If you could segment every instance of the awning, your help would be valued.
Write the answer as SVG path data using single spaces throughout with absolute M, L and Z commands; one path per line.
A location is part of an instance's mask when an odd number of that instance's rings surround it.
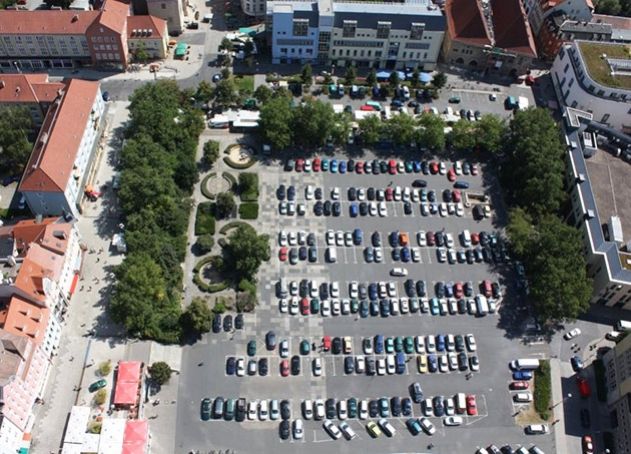
M 242 27 L 244 28 L 239 28 L 239 33 L 245 34 L 251 36 L 257 35 L 256 34 L 256 30 L 246 27 Z
M 133 405 L 137 403 L 138 397 L 138 384 L 135 382 L 118 382 L 115 389 L 114 405 Z
M 73 295 L 76 289 L 78 281 L 79 281 L 79 274 L 77 273 L 76 272 L 73 278 L 69 292 L 71 297 Z
M 427 83 L 431 82 L 432 78 L 432 76 L 428 73 L 422 72 L 424 73 L 420 73 L 419 78 L 419 79 L 421 82 L 422 83 Z
M 143 454 L 147 452 L 148 432 L 148 422 L 145 420 L 135 420 L 133 421 L 128 421 L 125 426 L 122 454 Z
M 121 361 L 119 363 L 117 381 L 129 381 L 138 382 L 140 378 L 141 370 L 141 363 L 138 361 Z
M 404 80 L 405 78 L 405 73 L 401 71 L 397 71 L 397 75 L 398 74 L 400 80 Z
M 385 71 L 381 71 L 375 74 L 378 79 L 388 79 L 390 76 L 390 72 Z

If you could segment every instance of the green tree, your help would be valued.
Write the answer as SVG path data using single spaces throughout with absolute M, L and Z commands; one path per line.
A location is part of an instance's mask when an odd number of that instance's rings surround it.
M 330 132 L 331 138 L 335 144 L 340 145 L 344 145 L 347 141 L 350 134 L 352 130 L 351 123 L 351 119 L 350 115 L 345 112 L 341 112 L 343 113 L 334 114 L 334 124 Z
M 399 71 L 392 71 L 389 77 L 389 83 L 391 87 L 396 88 L 400 83 L 400 78 L 398 72 Z
M 191 303 L 182 314 L 182 324 L 184 332 L 191 333 L 197 336 L 210 331 L 211 327 L 212 313 L 206 301 L 202 298 L 198 297 L 194 297 L 191 302 Z
M 94 396 L 94 402 L 97 406 L 101 406 L 102 405 L 106 402 L 107 396 L 107 390 L 103 389 L 99 389 Z
M 344 79 L 345 84 L 349 85 L 353 85 L 355 80 L 357 76 L 357 72 L 354 66 L 351 65 L 346 68 Z
M 162 361 L 159 361 L 152 364 L 149 368 L 149 373 L 153 381 L 160 385 L 167 383 L 170 379 L 172 372 L 173 372 L 171 368 L 167 363 Z
M 237 103 L 239 99 L 239 95 L 237 91 L 236 85 L 232 77 L 227 79 L 223 79 L 218 82 L 215 91 L 215 102 L 219 105 L 224 107 L 228 107 Z
M 443 88 L 446 84 L 447 82 L 447 78 L 445 74 L 441 72 L 438 72 L 432 79 L 432 84 L 435 88 L 439 89 Z
M 214 244 L 214 240 L 212 234 L 205 234 L 198 237 L 196 243 L 195 243 L 198 251 L 200 255 L 206 254 L 211 251 Z
M 293 120 L 292 125 L 293 131 L 298 131 L 293 136 L 293 140 L 294 144 L 309 148 L 323 146 L 328 138 L 330 132 L 334 125 L 334 113 L 331 104 L 322 102 L 318 100 L 314 101 L 309 100 L 296 107 L 293 112 Z
M 392 116 L 389 120 L 387 120 L 384 126 L 384 130 L 385 136 L 397 146 L 408 146 L 416 139 L 416 126 L 414 118 L 405 113 L 400 113 L 402 114 Z
M 313 81 L 312 76 L 312 69 L 311 65 L 307 63 L 303 67 L 301 73 L 301 79 L 303 84 L 307 86 L 311 86 Z
M 599 0 L 596 6 L 596 12 L 600 14 L 614 15 L 618 15 L 621 11 L 621 5 L 619 0 Z
M 479 121 L 475 122 L 475 134 L 477 145 L 487 152 L 496 153 L 502 149 L 507 132 L 507 128 L 503 119 L 495 115 L 488 114 L 483 116 Z
M 266 103 L 272 98 L 273 94 L 272 90 L 265 84 L 262 84 L 257 87 L 253 94 L 253 95 L 261 105 Z
M 223 50 L 232 51 L 233 49 L 233 44 L 231 40 L 226 37 L 224 37 L 221 42 L 219 46 L 219 50 Z
M 361 135 L 362 142 L 366 145 L 370 146 L 376 144 L 381 138 L 383 130 L 383 124 L 380 119 L 377 115 L 369 115 L 364 118 L 360 119 L 359 123 L 359 128 Z
M 249 193 L 258 194 L 258 177 L 256 173 L 248 172 L 240 172 L 238 179 L 239 192 L 242 194 Z
M 270 256 L 269 235 L 258 235 L 254 229 L 248 226 L 239 226 L 230 237 L 230 241 L 224 248 L 224 268 L 231 271 L 236 281 L 244 279 L 254 282 L 256 274 L 262 262 L 270 260 Z
M 216 162 L 219 157 L 219 142 L 214 140 L 209 140 L 204 143 L 203 150 L 202 163 L 205 168 L 210 168 Z
M 474 124 L 465 119 L 461 119 L 452 125 L 452 129 L 449 135 L 450 142 L 455 149 L 461 151 L 470 151 L 476 146 L 476 137 L 474 131 Z
M 202 80 L 199 84 L 196 91 L 195 96 L 197 100 L 202 102 L 207 103 L 214 97 L 214 89 L 211 84 L 204 80 Z
M 532 217 L 521 208 L 515 208 L 510 211 L 509 216 L 509 222 L 507 228 L 507 233 L 510 240 L 513 251 L 521 258 L 525 257 L 536 240 L 535 235 L 536 232 Z
M 227 68 L 222 68 L 220 72 L 221 78 L 221 79 L 226 80 L 231 78 L 232 76 L 232 74 L 230 68 L 225 67 Z
M 217 219 L 224 219 L 230 216 L 234 212 L 236 205 L 233 195 L 229 192 L 223 192 L 217 195 L 215 212 Z
M 140 42 L 138 46 L 134 51 L 133 54 L 136 61 L 143 63 L 149 60 L 150 56 L 148 52 L 144 43 Z
M 412 74 L 411 80 L 410 82 L 412 87 L 414 88 L 418 87 L 418 86 L 420 82 L 420 74 L 418 68 L 415 68 Z
M 368 74 L 366 78 L 366 83 L 371 87 L 375 85 L 377 81 L 375 69 L 371 69 Z
M 426 147 L 432 150 L 437 151 L 443 150 L 445 146 L 445 122 L 440 116 L 429 113 L 423 113 L 418 121 L 420 127 L 417 131 L 417 137 L 416 144 L 421 147 Z
M 293 131 L 292 127 L 293 121 L 293 113 L 290 103 L 286 97 L 279 97 L 273 98 L 263 105 L 260 111 L 260 119 L 259 123 L 262 134 L 266 142 L 270 144 L 275 149 L 282 150 L 288 147 L 292 143 L 293 135 Z
M 33 146 L 29 140 L 29 136 L 32 132 L 33 128 L 33 123 L 29 112 L 26 107 L 0 107 L 0 172 L 4 172 L 14 174 L 22 173 L 26 165 Z

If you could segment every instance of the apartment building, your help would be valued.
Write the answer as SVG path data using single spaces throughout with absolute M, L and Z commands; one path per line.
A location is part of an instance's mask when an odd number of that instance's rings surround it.
M 42 124 L 49 107 L 59 95 L 60 91 L 66 88 L 65 82 L 49 82 L 47 74 L 4 74 L 0 76 L 0 107 L 7 107 L 13 106 L 27 108 L 33 120 L 34 125 L 39 128 Z
M 309 62 L 336 66 L 341 68 L 350 65 L 354 66 L 391 69 L 400 68 L 417 68 L 428 71 L 435 68 L 444 34 L 445 20 L 439 9 L 429 0 L 402 3 L 338 2 L 327 0 L 312 2 L 291 1 L 287 2 L 275 1 L 267 3 L 267 21 L 268 41 L 271 45 L 273 63 Z
M 547 17 L 537 36 L 537 44 L 541 58 L 552 60 L 556 57 L 562 45 L 575 40 L 594 41 L 602 41 L 607 42 L 611 41 L 613 34 L 613 27 L 609 24 L 600 22 L 584 21 L 577 21 L 570 18 L 562 12 L 558 12 Z
M 186 5 L 183 3 L 187 0 L 146 0 L 146 6 L 149 15 L 165 20 L 167 23 L 168 33 L 175 36 L 181 34 L 185 27 L 184 21 L 185 11 Z
M 138 50 L 143 49 L 150 59 L 163 59 L 167 57 L 168 41 L 168 30 L 166 21 L 157 17 L 144 15 L 146 16 L 129 16 L 127 19 L 127 41 L 130 54 L 134 56 Z
M 83 255 L 78 231 L 75 225 L 60 218 L 24 220 L 13 225 L 0 227 L 0 454 L 18 453 L 25 433 L 30 432 L 33 419 L 32 407 L 42 395 L 52 357 L 57 353 L 61 331 L 71 296 L 77 285 Z
M 68 82 L 66 87 L 49 107 L 18 189 L 25 198 L 27 204 L 34 215 L 49 216 L 71 215 L 77 218 L 84 195 L 88 175 L 102 129 L 105 104 L 102 98 L 99 83 L 77 79 L 73 79 Z
M 592 15 L 594 8 L 592 0 L 522 0 L 524 9 L 528 17 L 530 25 L 535 36 L 539 36 L 539 34 L 546 18 L 552 15 L 562 14 L 574 21 L 588 22 L 592 19 Z
M 520 0 L 446 0 L 444 12 L 447 19 L 447 28 L 442 50 L 443 59 L 447 64 L 464 68 L 469 70 L 502 75 L 518 76 L 524 74 L 532 65 L 533 60 L 537 58 L 536 48 L 527 17 Z
M 241 0 L 241 8 L 244 13 L 249 16 L 257 17 L 261 17 L 265 16 L 266 12 L 266 0 Z
M 551 68 L 551 77 L 560 102 L 566 106 L 591 113 L 596 121 L 627 133 L 631 133 L 631 57 L 629 53 L 629 46 L 621 44 L 576 41 L 562 46 Z
M 607 402 L 611 411 L 614 438 L 615 442 L 615 452 L 624 453 L 631 452 L 631 336 L 627 336 L 602 358 L 606 368 L 607 388 Z

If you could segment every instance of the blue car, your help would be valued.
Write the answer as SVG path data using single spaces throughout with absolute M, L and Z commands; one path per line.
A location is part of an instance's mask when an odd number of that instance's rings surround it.
M 445 351 L 446 342 L 445 335 L 441 334 L 440 334 L 436 336 L 436 347 L 437 351 L 441 352 Z
M 363 241 L 363 233 L 361 229 L 357 228 L 353 231 L 353 241 L 355 245 L 361 245 Z
M 418 435 L 421 431 L 421 427 L 419 421 L 418 423 L 418 419 L 412 418 L 411 418 L 406 421 L 406 425 L 408 429 L 414 436 Z
M 440 311 L 440 304 L 437 298 L 432 298 L 430 301 L 430 311 L 432 315 L 439 315 Z
M 367 300 L 362 300 L 360 303 L 359 309 L 360 317 L 363 318 L 367 318 L 369 314 L 369 305 Z
M 337 173 L 338 169 L 338 162 L 336 159 L 332 159 L 330 162 L 330 171 L 333 173 Z
M 373 283 L 371 283 L 368 288 L 369 296 L 370 299 L 372 300 L 376 300 L 378 296 L 377 288 L 377 284 Z
M 436 372 L 438 369 L 438 363 L 437 356 L 434 354 L 429 354 L 428 357 L 428 370 L 432 373 Z
M 413 161 L 413 169 L 415 173 L 420 173 L 421 171 L 421 162 L 419 161 Z
M 351 218 L 352 217 L 357 217 L 358 213 L 358 205 L 355 203 L 351 203 L 349 209 Z
M 463 189 L 468 189 L 469 187 L 469 182 L 459 180 L 454 183 L 454 188 Z
M 326 159 L 322 159 L 321 164 L 321 169 L 324 173 L 324 171 L 329 171 L 329 160 L 325 158 Z
M 409 248 L 405 247 L 404 246 L 401 250 L 401 260 L 406 263 L 410 261 L 411 257 L 410 258 L 410 253 Z
M 513 380 L 519 381 L 526 380 L 531 380 L 533 376 L 533 375 L 532 371 L 528 370 L 520 370 L 518 371 L 514 371 L 513 374 Z
M 389 242 L 391 247 L 397 247 L 399 244 L 399 236 L 397 231 L 394 231 L 389 234 Z
M 374 346 L 374 350 L 376 354 L 380 354 L 383 353 L 384 347 L 384 339 L 383 335 L 377 335 L 376 337 L 375 335 Z
M 339 173 L 341 174 L 345 174 L 347 169 L 347 165 L 346 161 L 340 161 L 339 164 Z

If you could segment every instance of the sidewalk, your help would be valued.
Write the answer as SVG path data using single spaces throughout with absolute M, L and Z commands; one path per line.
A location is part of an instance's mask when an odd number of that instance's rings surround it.
M 552 393 L 551 400 L 553 407 L 553 420 L 558 421 L 553 427 L 556 452 L 558 454 L 571 454 L 567 448 L 567 442 L 565 424 L 564 405 L 565 405 L 561 382 L 560 360 L 551 357 L 550 361 Z

